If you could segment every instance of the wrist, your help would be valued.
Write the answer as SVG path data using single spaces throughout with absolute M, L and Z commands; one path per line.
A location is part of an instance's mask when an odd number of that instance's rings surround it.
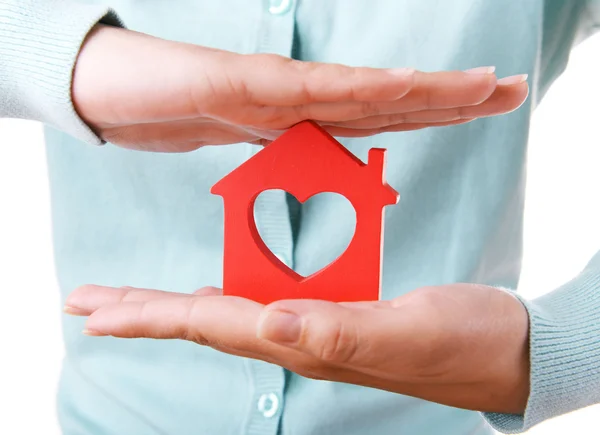
M 74 66 L 71 93 L 73 105 L 79 115 L 97 134 L 103 123 L 103 114 L 106 109 L 105 100 L 102 96 L 103 88 L 103 76 L 106 72 L 106 66 L 110 63 L 109 56 L 111 50 L 116 49 L 118 41 L 124 37 L 129 31 L 124 29 L 102 24 L 97 24 L 91 29 L 83 43 Z
M 509 291 L 508 293 L 512 299 L 510 309 L 507 313 L 506 320 L 514 326 L 506 330 L 505 337 L 496 345 L 505 350 L 501 353 L 504 357 L 498 367 L 499 378 L 497 391 L 497 408 L 496 412 L 522 415 L 525 411 L 529 397 L 530 387 L 530 370 L 529 317 L 526 309 L 522 302 Z

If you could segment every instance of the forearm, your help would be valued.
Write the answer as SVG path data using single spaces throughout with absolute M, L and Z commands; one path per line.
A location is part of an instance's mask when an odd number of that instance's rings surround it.
M 520 433 L 542 421 L 600 402 L 600 251 L 589 263 L 583 272 L 577 277 L 549 294 L 531 301 L 522 300 L 530 316 L 530 330 L 531 390 L 526 412 L 521 416 L 515 416 L 499 414 L 487 414 L 487 418 L 499 431 L 506 433 Z
M 0 0 L 0 117 L 19 118 L 40 121 L 67 132 L 89 143 L 100 143 L 100 140 L 79 117 L 72 104 L 71 93 L 72 74 L 79 51 L 89 31 L 100 21 L 114 25 L 121 25 L 116 15 L 108 8 L 104 6 L 81 4 L 77 2 L 64 0 Z

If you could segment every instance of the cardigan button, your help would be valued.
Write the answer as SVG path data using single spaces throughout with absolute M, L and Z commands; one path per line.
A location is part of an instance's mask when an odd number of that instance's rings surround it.
M 294 0 L 270 0 L 269 12 L 274 15 L 283 15 L 290 11 Z
M 259 398 L 257 406 L 259 413 L 260 411 L 265 418 L 270 418 L 274 417 L 277 413 L 279 408 L 279 400 L 278 396 L 274 393 L 269 393 L 267 394 L 262 394 Z

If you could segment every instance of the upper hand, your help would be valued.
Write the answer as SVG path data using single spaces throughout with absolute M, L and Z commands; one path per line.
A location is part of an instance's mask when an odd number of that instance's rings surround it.
M 311 300 L 284 300 L 265 306 L 245 299 L 220 295 L 220 290 L 213 288 L 202 289 L 192 295 L 140 289 L 83 286 L 69 296 L 65 310 L 69 314 L 90 316 L 86 324 L 86 334 L 133 338 L 185 339 L 228 353 L 274 363 L 306 377 L 356 384 L 408 395 L 456 407 L 489 412 L 522 413 L 527 402 L 529 389 L 528 320 L 526 310 L 517 298 L 505 291 L 480 285 L 457 284 L 445 286 L 422 288 L 390 301 L 354 303 L 335 303 Z
M 519 76 L 498 81 L 491 68 L 472 73 L 458 71 L 427 73 L 415 71 L 349 67 L 340 65 L 298 61 L 271 54 L 245 55 L 160 39 L 132 31 L 100 25 L 91 32 L 84 44 L 75 66 L 72 91 L 74 104 L 79 114 L 103 139 L 127 148 L 166 152 L 190 151 L 202 146 L 243 142 L 265 144 L 275 139 L 286 129 L 303 120 L 313 119 L 335 136 L 358 137 L 390 131 L 401 131 L 465 123 L 477 118 L 507 113 L 519 107 L 528 95 L 528 84 Z

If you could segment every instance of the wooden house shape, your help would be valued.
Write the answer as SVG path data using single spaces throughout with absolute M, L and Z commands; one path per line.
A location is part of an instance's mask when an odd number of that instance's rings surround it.
M 211 192 L 222 197 L 224 201 L 224 251 L 223 294 L 244 297 L 265 304 L 282 299 L 321 299 L 335 302 L 350 301 L 371 301 L 380 299 L 382 264 L 384 207 L 398 203 L 400 195 L 386 183 L 384 176 L 385 149 L 369 149 L 367 165 L 361 161 L 313 121 L 305 121 L 296 125 L 212 186 Z M 356 226 L 354 236 L 344 253 L 326 267 L 307 277 L 301 276 L 280 261 L 269 249 L 259 235 L 254 218 L 254 202 L 260 193 L 271 189 L 280 189 L 288 192 L 302 202 L 319 193 L 332 192 L 346 197 L 356 211 Z

